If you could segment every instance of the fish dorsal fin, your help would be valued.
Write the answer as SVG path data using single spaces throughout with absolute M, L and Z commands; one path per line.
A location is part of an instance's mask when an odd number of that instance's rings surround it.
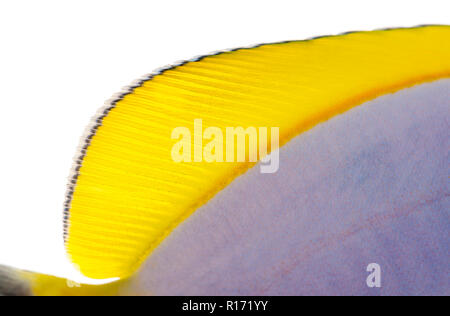
M 223 131 L 228 127 L 278 127 L 281 146 L 297 135 L 326 120 L 371 99 L 409 86 L 450 76 L 450 26 L 428 26 L 418 28 L 360 32 L 308 40 L 263 45 L 210 55 L 169 68 L 147 77 L 108 104 L 95 121 L 82 145 L 71 181 L 65 213 L 65 237 L 66 247 L 71 259 L 86 276 L 97 279 L 129 277 L 172 230 L 238 176 L 248 170 L 256 162 L 175 162 L 172 157 L 173 146 L 178 141 L 171 137 L 175 127 L 185 127 L 193 133 L 195 120 L 201 119 L 203 131 L 209 127 L 216 127 Z M 192 154 L 198 144 L 191 134 Z

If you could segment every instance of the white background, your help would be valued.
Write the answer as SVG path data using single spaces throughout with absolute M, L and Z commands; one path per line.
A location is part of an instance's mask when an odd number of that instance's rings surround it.
M 450 24 L 450 1 L 296 1 L 230 0 L 176 1 L 54 0 L 9 1 L 0 0 L 0 7 L 0 249 L 0 262 L 21 268 L 71 278 L 77 281 L 84 281 L 66 260 L 62 238 L 62 212 L 67 180 L 80 138 L 91 118 L 107 99 L 126 85 L 159 67 L 218 50 L 267 42 L 300 39 L 321 35 L 337 34 L 341 32 L 423 24 Z

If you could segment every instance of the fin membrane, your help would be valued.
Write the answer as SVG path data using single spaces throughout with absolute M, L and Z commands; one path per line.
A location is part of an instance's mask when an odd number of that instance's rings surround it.
M 263 45 L 248 49 L 240 49 L 204 57 L 167 69 L 147 78 L 112 102 L 97 119 L 81 150 L 69 191 L 65 214 L 65 237 L 67 250 L 72 260 L 86 276 L 98 279 L 130 276 L 169 233 L 180 223 L 234 179 L 255 164 L 254 162 L 236 163 L 205 162 L 175 163 L 170 155 L 175 141 L 170 137 L 173 129 L 181 126 L 193 130 L 194 119 L 202 119 L 203 128 L 218 127 L 223 130 L 227 127 L 280 127 L 280 146 L 317 124 L 378 96 L 417 84 L 450 76 L 450 26 L 430 26 L 415 28 L 353 33 L 310 40 Z

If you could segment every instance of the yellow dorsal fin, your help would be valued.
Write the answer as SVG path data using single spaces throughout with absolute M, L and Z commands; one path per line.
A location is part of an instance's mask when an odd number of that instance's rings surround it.
M 66 246 L 72 260 L 86 276 L 98 279 L 130 276 L 142 262 L 174 228 L 231 181 L 255 163 L 209 163 L 205 162 L 175 163 L 171 156 L 172 147 L 176 141 L 170 137 L 175 127 L 186 127 L 193 131 L 194 119 L 202 119 L 203 128 L 218 127 L 223 130 L 227 127 L 280 127 L 280 145 L 313 126 L 373 98 L 409 86 L 450 76 L 450 26 L 429 26 L 416 28 L 354 33 L 311 40 L 262 45 L 257 47 L 226 52 L 206 57 L 164 70 L 160 74 L 151 76 L 110 104 L 97 120 L 83 145 L 70 188 L 65 217 Z

